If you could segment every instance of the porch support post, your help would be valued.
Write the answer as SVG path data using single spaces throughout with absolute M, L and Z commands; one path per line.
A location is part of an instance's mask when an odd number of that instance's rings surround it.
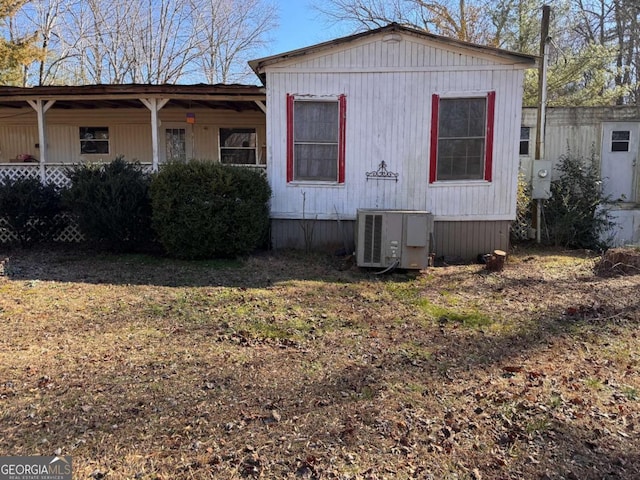
M 56 100 L 51 100 L 45 101 L 41 99 L 35 100 L 27 100 L 28 104 L 37 112 L 37 118 L 39 138 L 39 147 L 40 152 L 39 157 L 39 169 L 40 179 L 43 184 L 46 180 L 46 173 L 45 168 L 47 153 L 47 146 L 46 123 L 45 114 L 54 104 Z
M 264 102 L 256 100 L 256 101 L 253 102 L 259 107 L 262 112 L 266 114 L 266 106 Z
M 159 137 L 158 139 L 159 127 L 158 112 L 165 106 L 169 99 L 157 98 L 141 98 L 140 101 L 150 110 L 151 114 L 152 151 L 152 171 L 157 173 L 159 166 Z

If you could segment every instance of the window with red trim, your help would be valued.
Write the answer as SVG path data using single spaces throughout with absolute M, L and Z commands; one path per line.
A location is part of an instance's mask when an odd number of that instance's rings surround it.
M 287 95 L 287 181 L 309 181 L 339 183 L 344 183 L 345 167 L 344 157 L 345 149 L 345 124 L 346 102 L 344 94 L 337 98 L 331 99 L 308 97 L 296 98 L 292 95 Z
M 492 180 L 493 125 L 494 121 L 495 93 L 491 91 L 486 97 L 442 98 L 438 95 L 433 95 L 432 108 L 430 169 L 429 181 Z

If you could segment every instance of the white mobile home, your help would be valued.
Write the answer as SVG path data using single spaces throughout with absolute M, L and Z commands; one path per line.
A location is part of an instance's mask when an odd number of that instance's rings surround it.
M 343 245 L 345 238 L 353 238 L 353 225 L 358 209 L 414 210 L 431 212 L 435 221 L 433 250 L 438 254 L 470 258 L 490 250 L 508 248 L 510 222 L 515 218 L 520 126 L 524 70 L 535 65 L 535 57 L 471 44 L 392 24 L 385 27 L 279 55 L 249 62 L 267 88 L 267 172 L 272 191 L 272 240 L 274 247 L 301 247 L 304 237 L 301 220 L 314 221 L 314 240 L 319 244 Z
M 356 211 L 367 209 L 425 211 L 432 213 L 434 224 L 431 248 L 437 255 L 468 258 L 497 249 L 508 250 L 510 224 L 515 216 L 524 69 L 535 67 L 535 57 L 459 41 L 392 24 L 382 28 L 250 62 L 265 86 L 217 85 L 107 85 L 0 89 L 0 172 L 10 177 L 29 175 L 62 183 L 65 164 L 110 160 L 119 155 L 147 163 L 152 171 L 166 160 L 195 158 L 266 167 L 271 189 L 272 244 L 275 248 L 308 246 L 353 248 Z

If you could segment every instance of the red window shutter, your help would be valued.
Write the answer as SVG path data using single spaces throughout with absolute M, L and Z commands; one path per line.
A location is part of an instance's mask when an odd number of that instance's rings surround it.
M 432 95 L 431 116 L 431 129 L 430 154 L 429 177 L 429 183 L 435 182 L 437 178 L 437 157 L 438 135 L 438 126 L 439 104 L 440 95 L 434 94 Z
M 286 179 L 287 183 L 293 180 L 294 147 L 293 117 L 294 109 L 294 96 L 290 94 L 287 94 L 286 99 L 286 143 L 287 141 L 286 150 Z
M 339 100 L 339 127 L 338 160 L 338 183 L 345 183 L 345 163 L 346 141 L 346 95 L 340 95 Z
M 495 91 L 493 91 L 488 93 L 487 98 L 487 116 L 486 137 L 485 166 L 484 177 L 485 181 L 492 182 L 492 165 L 494 133 L 495 107 Z

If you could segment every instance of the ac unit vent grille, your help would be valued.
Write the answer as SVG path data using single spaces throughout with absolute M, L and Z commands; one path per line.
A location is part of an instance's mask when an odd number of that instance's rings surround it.
M 369 214 L 365 216 L 365 227 L 364 250 L 364 261 L 367 263 L 380 263 L 382 258 L 382 224 L 383 216 L 380 215 Z

